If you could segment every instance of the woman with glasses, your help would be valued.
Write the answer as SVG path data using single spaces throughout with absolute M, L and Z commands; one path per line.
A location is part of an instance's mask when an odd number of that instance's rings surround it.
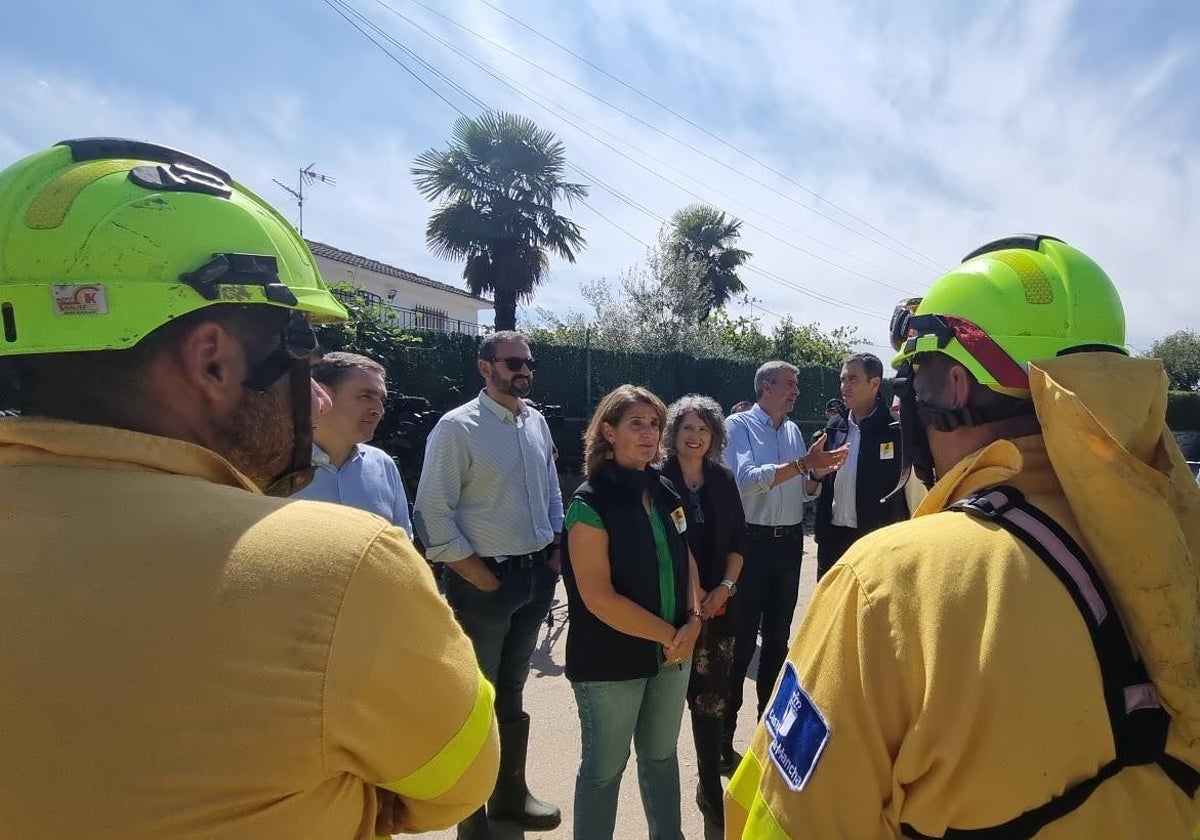
M 740 495 L 732 473 L 721 461 L 727 437 L 720 405 L 706 396 L 688 395 L 674 402 L 667 411 L 665 441 L 667 456 L 662 473 L 671 480 L 684 500 L 688 541 L 697 566 L 700 586 L 702 628 L 696 644 L 687 698 L 690 709 L 699 779 L 695 800 L 705 820 L 718 829 L 723 825 L 723 793 L 720 779 L 722 722 L 730 689 L 730 675 L 735 645 L 734 601 L 730 601 L 742 568 L 745 521 Z
M 638 757 L 638 780 L 651 840 L 682 840 L 677 747 L 693 648 L 700 629 L 698 584 L 686 537 L 687 517 L 683 500 L 652 465 L 659 459 L 666 410 L 661 400 L 645 389 L 624 384 L 602 398 L 585 434 L 585 483 L 575 492 L 567 511 L 563 570 L 570 620 L 566 648 L 566 675 L 572 683 L 580 717 L 582 754 L 575 788 L 574 840 L 612 840 L 621 780 L 633 741 Z

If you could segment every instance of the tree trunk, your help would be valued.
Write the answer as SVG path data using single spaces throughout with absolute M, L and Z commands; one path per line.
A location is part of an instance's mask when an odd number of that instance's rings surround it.
M 497 331 L 516 330 L 516 307 L 517 303 L 516 294 L 510 290 L 495 289 L 493 294 L 495 315 L 494 326 Z

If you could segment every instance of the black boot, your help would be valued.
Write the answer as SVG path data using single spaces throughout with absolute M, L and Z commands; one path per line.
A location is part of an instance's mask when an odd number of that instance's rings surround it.
M 556 806 L 538 800 L 528 790 L 525 778 L 525 766 L 529 734 L 530 720 L 527 714 L 520 718 L 499 724 L 500 745 L 501 749 L 499 773 L 495 790 L 487 805 L 488 814 L 492 819 L 514 821 L 526 828 L 537 830 L 550 830 L 561 824 L 561 812 Z
M 722 722 L 720 718 L 708 717 L 692 714 L 691 718 L 699 778 L 696 795 L 696 801 L 701 813 L 709 824 L 719 830 L 724 825 L 723 790 L 720 778 L 722 763 Z
M 491 840 L 492 837 L 485 808 L 480 808 L 457 826 L 457 840 Z
M 734 732 L 725 728 L 722 732 L 720 740 L 720 774 L 730 778 L 743 758 L 733 747 Z

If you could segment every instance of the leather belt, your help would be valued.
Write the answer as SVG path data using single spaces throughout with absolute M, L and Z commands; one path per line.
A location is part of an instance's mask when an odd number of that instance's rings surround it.
M 505 569 L 529 569 L 536 565 L 545 563 L 549 557 L 549 547 L 526 554 L 516 555 L 504 555 L 493 557 L 483 556 L 479 558 L 497 575 L 502 574 Z
M 746 524 L 748 534 L 756 536 L 765 536 L 778 539 L 796 536 L 803 536 L 803 524 L 799 523 L 791 525 L 777 526 L 772 526 L 752 524 Z

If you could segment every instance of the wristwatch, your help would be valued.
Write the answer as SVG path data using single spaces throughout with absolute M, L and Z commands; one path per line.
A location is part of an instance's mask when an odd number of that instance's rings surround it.
M 729 596 L 731 597 L 735 595 L 737 590 L 737 584 L 732 580 L 727 578 L 720 581 L 718 585 L 726 587 L 729 591 Z

